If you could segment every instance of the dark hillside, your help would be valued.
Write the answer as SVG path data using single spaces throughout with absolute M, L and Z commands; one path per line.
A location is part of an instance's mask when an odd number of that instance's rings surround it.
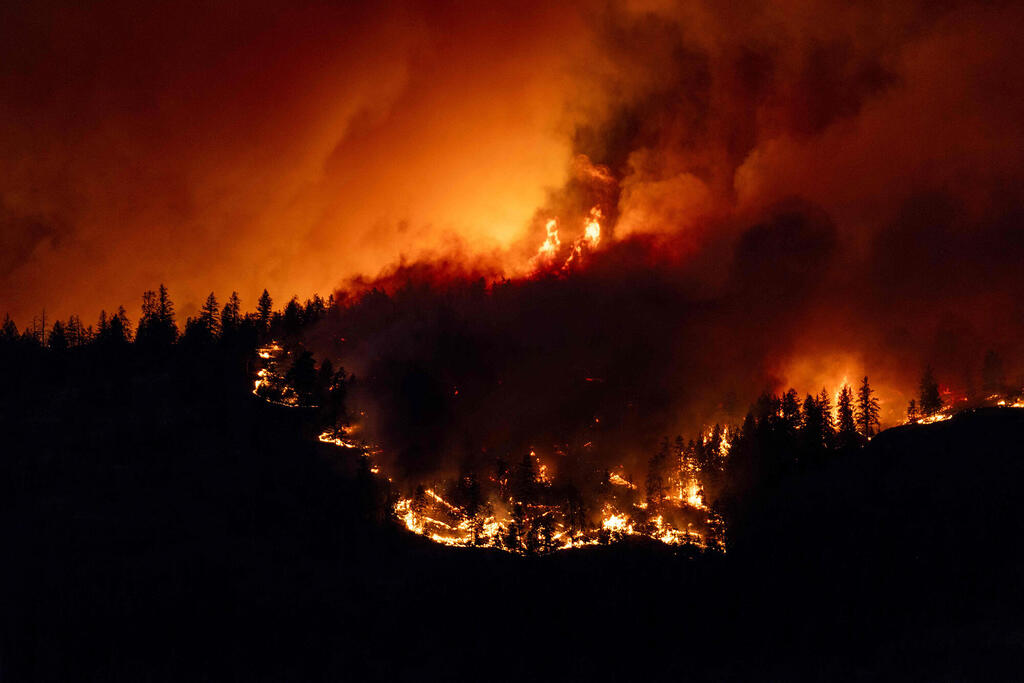
M 525 558 L 489 551 L 452 550 L 406 534 L 382 518 L 384 492 L 338 449 L 317 444 L 308 412 L 267 405 L 251 396 L 246 375 L 188 359 L 168 360 L 158 373 L 121 358 L 97 376 L 73 376 L 20 402 L 8 393 L 3 416 L 3 635 L 0 679 L 14 681 L 391 680 L 631 678 L 643 673 L 717 679 L 870 678 L 1005 678 L 1021 654 L 1021 507 L 1023 411 L 981 411 L 938 424 L 888 430 L 865 449 L 790 476 L 744 511 L 746 520 L 724 559 L 642 542 Z

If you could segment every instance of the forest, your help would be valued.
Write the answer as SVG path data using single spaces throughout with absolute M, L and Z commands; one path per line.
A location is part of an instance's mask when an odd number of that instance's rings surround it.
M 690 438 L 657 435 L 636 482 L 596 463 L 570 487 L 561 471 L 545 483 L 528 455 L 505 466 L 510 494 L 523 504 L 511 513 L 515 535 L 493 548 L 448 549 L 410 532 L 395 507 L 403 496 L 424 504 L 409 470 L 388 482 L 367 444 L 342 449 L 317 436 L 356 423 L 360 378 L 312 352 L 318 323 L 343 314 L 347 304 L 316 298 L 275 309 L 268 293 L 247 314 L 234 294 L 222 308 L 211 294 L 202 310 L 179 330 L 170 296 L 163 286 L 143 295 L 142 315 L 134 325 L 123 308 L 86 327 L 77 318 L 20 332 L 8 318 L 2 333 L 3 535 L 6 549 L 1 672 L 9 680 L 108 680 L 404 678 L 427 669 L 453 678 L 531 675 L 603 677 L 667 671 L 696 678 L 771 676 L 816 679 L 826 671 L 885 678 L 929 670 L 983 677 L 1017 658 L 1019 643 L 999 635 L 1023 600 L 1015 577 L 1024 565 L 1015 539 L 1024 522 L 1015 498 L 1023 411 L 1003 399 L 950 412 L 927 369 L 906 425 L 880 431 L 869 379 L 837 392 L 763 394 L 736 426 L 712 426 Z M 698 481 L 699 504 L 721 519 L 720 528 L 666 543 L 644 530 L 643 508 L 662 506 L 683 473 Z M 576 507 L 580 525 L 597 527 L 596 545 L 555 553 L 548 505 Z M 626 492 L 614 477 L 627 481 L 635 535 L 587 520 L 608 499 L 592 498 L 588 486 Z M 463 509 L 486 505 L 488 454 L 441 493 Z M 288 351 L 282 385 L 259 391 L 260 351 L 273 343 Z M 987 355 L 985 392 L 1002 382 L 999 358 Z M 502 663 L 498 650 L 527 645 L 533 657 Z M 611 640 L 611 661 L 595 656 Z

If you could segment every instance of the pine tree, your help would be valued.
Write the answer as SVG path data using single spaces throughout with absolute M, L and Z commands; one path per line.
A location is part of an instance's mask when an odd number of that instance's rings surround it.
M 295 391 L 299 398 L 299 402 L 304 405 L 310 405 L 315 395 L 317 376 L 315 362 L 312 353 L 307 350 L 303 350 L 297 355 L 293 364 L 286 374 L 286 381 Z
M 119 334 L 123 337 L 124 341 L 128 342 L 132 341 L 133 336 L 132 332 L 133 332 L 130 322 L 127 317 L 126 312 L 123 306 L 119 306 L 117 313 L 111 320 L 112 324 L 116 322 L 116 324 L 120 329 Z
M 831 447 L 833 443 L 835 435 L 835 422 L 831 400 L 829 393 L 824 386 L 818 396 L 817 402 L 820 408 L 822 417 L 822 433 L 824 442 L 827 447 Z
M 925 417 L 929 417 L 939 412 L 943 409 L 943 403 L 936 380 L 934 378 L 931 366 L 927 366 L 920 382 L 920 398 L 919 407 L 921 414 Z
M 174 308 L 166 287 L 161 284 L 157 293 L 150 290 L 145 291 L 142 296 L 142 312 L 138 327 L 137 340 L 139 344 L 154 348 L 170 346 L 177 338 L 178 332 L 175 322 Z
M 13 320 L 10 318 L 9 314 L 5 314 L 3 325 L 0 328 L 0 341 L 7 343 L 12 343 L 19 337 L 17 327 Z
M 47 339 L 47 346 L 52 350 L 58 352 L 62 352 L 67 350 L 69 346 L 64 324 L 60 320 L 56 320 L 53 325 Z
M 795 389 L 791 388 L 783 395 L 780 406 L 783 428 L 788 435 L 794 436 L 800 428 L 802 423 L 801 408 L 798 395 Z
M 99 327 L 98 340 L 107 345 L 122 345 L 128 343 L 131 339 L 131 328 L 127 318 L 126 313 L 123 307 L 119 307 L 116 314 L 109 316 L 105 311 L 101 311 L 99 322 Z
M 85 345 L 88 341 L 85 335 L 85 331 L 82 326 L 79 316 L 72 314 L 69 318 L 65 328 L 65 333 L 67 337 L 69 348 L 76 348 Z
M 268 292 L 265 288 L 258 300 L 257 307 L 257 314 L 261 332 L 266 332 L 269 328 L 273 310 L 273 302 Z
M 297 298 L 293 297 L 285 307 L 283 314 L 282 324 L 286 335 L 294 335 L 299 332 L 303 324 L 303 308 L 299 303 Z
M 841 388 L 837 404 L 837 437 L 840 447 L 847 448 L 854 446 L 859 442 L 853 406 L 853 391 L 847 384 Z
M 169 297 L 167 288 L 161 283 L 158 290 L 157 313 L 163 342 L 172 343 L 177 339 L 178 331 L 175 322 L 175 315 L 173 303 Z
M 309 323 L 313 323 L 321 319 L 326 311 L 326 307 L 323 299 L 318 294 L 314 294 L 313 298 L 306 301 L 303 316 L 303 320 Z
M 805 398 L 802 405 L 803 419 L 803 441 L 806 448 L 811 452 L 823 450 L 825 446 L 824 425 L 824 416 L 822 408 L 814 396 L 808 394 Z
M 875 434 L 880 426 L 879 413 L 879 401 L 874 397 L 874 393 L 869 384 L 868 376 L 864 376 L 858 392 L 856 415 L 857 424 L 863 436 L 869 438 Z
M 214 294 L 212 291 L 201 308 L 198 320 L 204 334 L 207 339 L 211 340 L 219 337 L 222 329 L 220 311 Z
M 910 399 L 907 410 L 907 418 L 908 422 L 915 422 L 918 418 L 918 411 L 915 399 Z
M 222 334 L 228 335 L 238 330 L 241 324 L 241 304 L 239 296 L 237 292 L 233 291 L 221 313 L 221 320 Z

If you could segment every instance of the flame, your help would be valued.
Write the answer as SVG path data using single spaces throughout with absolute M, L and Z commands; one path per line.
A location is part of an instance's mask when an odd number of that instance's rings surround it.
M 573 262 L 582 259 L 585 252 L 596 249 L 602 240 L 602 231 L 600 222 L 604 215 L 599 206 L 593 206 L 584 221 L 583 233 L 570 247 L 569 254 L 561 266 L 562 271 L 568 270 Z M 551 218 L 545 223 L 546 236 L 544 241 L 538 249 L 532 263 L 535 270 L 549 267 L 561 249 L 561 242 L 558 231 L 558 222 L 557 218 Z
M 288 354 L 282 346 L 276 342 L 271 342 L 264 346 L 257 348 L 257 355 L 266 365 L 258 370 L 252 394 L 270 403 L 285 407 L 299 407 L 299 398 L 295 391 L 285 382 L 282 365 Z
M 603 216 L 600 208 L 595 206 L 591 210 L 589 215 L 585 223 L 584 235 L 583 239 L 588 246 L 595 249 L 599 244 L 601 240 L 601 231 L 600 220 Z
M 704 508 L 703 498 L 700 486 L 694 481 L 686 488 L 686 503 L 694 507 Z
M 557 219 L 553 218 L 548 220 L 545 227 L 547 232 L 545 240 L 537 252 L 537 258 L 549 261 L 555 256 L 560 248 L 561 244 L 558 233 L 558 228 Z
M 636 485 L 630 482 L 623 477 L 617 473 L 613 473 L 609 475 L 609 482 L 613 484 L 618 486 L 622 486 L 634 490 L 638 489 Z

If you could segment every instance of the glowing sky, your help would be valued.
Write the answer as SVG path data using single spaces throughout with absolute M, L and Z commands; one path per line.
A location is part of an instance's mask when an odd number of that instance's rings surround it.
M 794 195 L 824 209 L 836 225 L 844 258 L 857 260 L 923 196 L 939 196 L 957 217 L 952 230 L 990 234 L 1018 211 L 1024 164 L 1022 74 L 1016 38 L 1024 23 L 1015 3 L 825 3 L 790 0 L 775 3 L 661 2 L 539 3 L 398 2 L 390 3 L 278 3 L 260 2 L 7 3 L 0 11 L 0 303 L 23 326 L 42 308 L 63 317 L 75 311 L 87 320 L 122 303 L 136 318 L 140 292 L 165 281 L 183 314 L 191 313 L 212 289 L 222 300 L 236 288 L 248 308 L 264 286 L 278 299 L 329 292 L 356 274 L 375 274 L 398 259 L 449 252 L 515 262 L 520 239 L 539 245 L 537 214 L 567 206 L 577 154 L 609 167 L 618 184 L 612 195 L 616 234 L 671 235 L 676 249 L 693 254 L 759 220 L 765 207 Z M 1006 291 L 1020 246 L 977 254 L 930 253 L 891 266 L 893 273 L 923 273 L 932 280 L 974 257 L 966 272 Z M 714 282 L 717 260 L 708 255 L 708 277 Z

